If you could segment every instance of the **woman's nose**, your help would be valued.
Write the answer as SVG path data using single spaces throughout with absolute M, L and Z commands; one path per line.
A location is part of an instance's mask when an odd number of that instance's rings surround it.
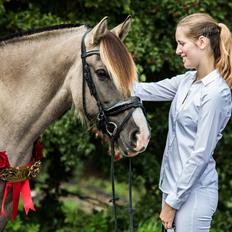
M 177 55 L 181 55 L 182 51 L 180 47 L 179 48 L 179 44 L 176 48 L 176 53 Z

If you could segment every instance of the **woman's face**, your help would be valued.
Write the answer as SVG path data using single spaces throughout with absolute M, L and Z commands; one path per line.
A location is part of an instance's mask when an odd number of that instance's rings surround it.
M 184 28 L 180 26 L 176 28 L 176 41 L 177 43 L 176 54 L 182 57 L 183 63 L 185 68 L 188 69 L 197 69 L 200 63 L 201 53 L 201 52 L 195 41 L 193 39 L 186 37 L 185 32 L 185 28 Z

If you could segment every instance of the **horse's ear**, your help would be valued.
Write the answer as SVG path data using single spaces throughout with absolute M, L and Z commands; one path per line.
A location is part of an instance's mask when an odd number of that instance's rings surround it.
M 117 26 L 110 31 L 115 34 L 118 38 L 119 36 L 119 39 L 123 41 L 127 35 L 130 28 L 131 24 L 132 17 L 129 15 L 125 20 L 125 21 Z
M 90 37 L 90 42 L 92 45 L 96 45 L 99 44 L 100 40 L 104 35 L 107 30 L 107 21 L 108 17 L 107 16 L 105 17 L 92 29 Z

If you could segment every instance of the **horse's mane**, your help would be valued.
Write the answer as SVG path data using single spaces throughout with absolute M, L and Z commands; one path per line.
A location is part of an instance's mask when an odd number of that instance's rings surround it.
M 45 37 L 47 32 L 48 35 L 49 33 L 58 32 L 62 30 L 72 30 L 82 26 L 84 26 L 87 28 L 89 28 L 90 27 L 85 25 L 79 24 L 61 24 L 59 25 L 55 25 L 39 28 L 33 29 L 26 31 L 21 31 L 4 36 L 1 36 L 0 39 L 0 47 L 3 43 L 4 45 L 16 42 L 21 41 L 28 39 L 29 36 L 37 35 L 38 34 L 43 34 Z
M 105 33 L 105 34 L 102 38 L 100 44 L 100 55 L 103 62 L 106 66 L 107 68 L 110 72 L 118 89 L 122 91 L 122 93 L 127 97 L 130 92 L 132 87 L 132 83 L 133 83 L 136 77 L 136 67 L 134 62 L 132 58 L 127 49 L 118 37 L 113 34 L 113 33 L 109 31 Z

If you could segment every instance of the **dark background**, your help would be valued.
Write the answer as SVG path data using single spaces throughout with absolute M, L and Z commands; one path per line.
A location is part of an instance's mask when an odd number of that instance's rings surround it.
M 78 24 L 86 24 L 93 26 L 105 16 L 109 16 L 109 28 L 121 23 L 130 14 L 133 18 L 131 30 L 125 42 L 137 65 L 140 81 L 157 81 L 184 72 L 180 59 L 175 55 L 175 25 L 182 16 L 196 12 L 207 12 L 219 21 L 225 23 L 231 30 L 232 24 L 232 1 L 222 1 L 205 0 L 201 1 L 179 0 L 146 0 L 142 1 L 118 0 L 97 0 L 91 1 L 65 0 L 61 1 L 49 0 L 0 0 L 0 35 L 5 36 L 12 33 L 30 30 L 47 26 L 67 23 Z M 111 216 L 111 208 L 98 198 L 102 192 L 93 197 L 93 193 L 99 191 L 99 186 L 83 193 L 84 182 L 92 178 L 96 184 L 99 179 L 104 186 L 109 185 L 110 158 L 107 154 L 107 146 L 102 144 L 101 140 L 84 128 L 78 120 L 75 114 L 72 110 L 47 129 L 43 136 L 43 141 L 45 148 L 45 156 L 42 172 L 38 179 L 32 181 L 32 186 L 37 209 L 37 213 L 30 213 L 26 217 L 21 206 L 16 222 L 8 223 L 6 231 L 26 231 L 37 232 L 56 231 L 60 232 L 77 231 L 85 232 L 98 231 L 113 231 L 113 220 Z M 160 200 L 161 196 L 158 187 L 159 169 L 166 138 L 169 103 L 145 103 L 148 120 L 152 128 L 152 137 L 148 148 L 144 153 L 133 159 L 133 183 L 136 203 L 135 224 L 136 232 L 153 232 L 160 231 L 160 226 L 158 218 L 160 207 Z M 223 232 L 232 232 L 232 170 L 231 166 L 232 156 L 232 126 L 230 121 L 215 153 L 220 181 L 220 198 L 217 212 L 214 218 L 212 231 Z M 127 184 L 127 159 L 116 162 L 116 177 L 119 184 Z M 125 202 L 119 210 L 120 231 L 128 231 L 128 217 L 125 211 Z M 91 197 L 94 202 L 90 203 L 95 206 L 88 212 L 81 206 L 73 206 L 72 200 L 91 201 Z M 104 210 L 96 209 L 99 204 L 104 204 Z

